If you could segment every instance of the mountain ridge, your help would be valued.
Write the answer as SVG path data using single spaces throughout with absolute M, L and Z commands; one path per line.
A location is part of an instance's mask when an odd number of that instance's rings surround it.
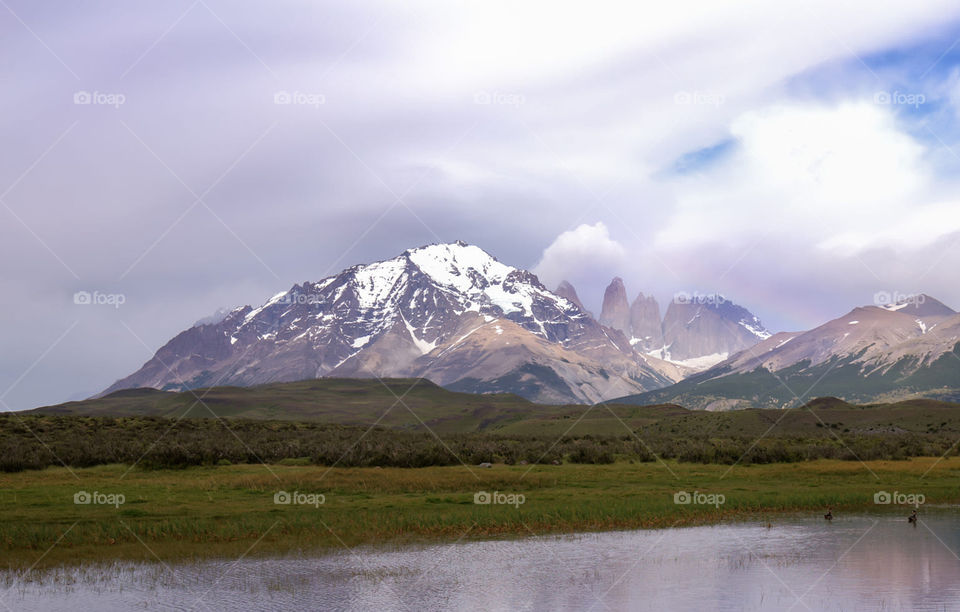
M 600 325 L 576 304 L 547 290 L 531 272 L 503 264 L 480 248 L 458 241 L 409 249 L 391 259 L 349 267 L 338 274 L 315 282 L 305 282 L 275 295 L 259 307 L 244 306 L 232 310 L 219 322 L 189 328 L 174 337 L 137 371 L 108 387 L 103 394 L 130 387 L 184 389 L 213 384 L 246 385 L 332 376 L 381 377 L 429 376 L 441 385 L 452 385 L 463 379 L 477 392 L 503 391 L 504 377 L 513 377 L 530 399 L 552 402 L 597 401 L 610 397 L 660 387 L 680 379 L 683 374 L 673 365 L 634 352 L 624 337 Z

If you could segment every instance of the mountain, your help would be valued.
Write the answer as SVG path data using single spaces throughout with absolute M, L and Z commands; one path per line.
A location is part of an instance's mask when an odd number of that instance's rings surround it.
M 629 338 L 631 333 L 630 320 L 630 309 L 624 284 L 621 278 L 615 277 L 605 290 L 599 322 L 603 325 L 623 332 Z
M 659 305 L 656 299 L 652 296 L 647 297 L 640 292 L 630 307 L 631 342 L 635 348 L 645 353 L 662 348 L 664 344 L 663 333 Z
M 859 307 L 812 330 L 777 334 L 732 356 L 716 366 L 663 390 L 645 393 L 625 400 L 640 403 L 671 401 L 693 408 L 715 409 L 791 406 L 814 395 L 829 395 L 856 402 L 888 401 L 916 397 L 933 397 L 950 400 L 960 398 L 960 315 L 931 296 L 918 295 L 892 305 Z
M 664 359 L 697 368 L 709 367 L 724 360 L 730 355 L 752 346 L 770 337 L 770 333 L 763 326 L 759 319 L 744 308 L 718 295 L 680 295 L 671 301 L 663 320 L 663 350 L 652 352 Z
M 638 352 L 672 363 L 685 374 L 704 370 L 722 361 L 732 354 L 763 341 L 770 336 L 758 318 L 742 307 L 718 295 L 691 295 L 680 294 L 670 303 L 662 321 L 659 305 L 655 298 L 639 293 L 633 304 L 628 304 L 626 291 L 622 279 L 616 277 L 606 289 L 599 323 L 622 332 Z
M 328 377 L 398 377 L 425 378 L 450 389 L 483 393 L 512 392 L 532 400 L 551 403 L 592 402 L 662 387 L 681 378 L 682 374 L 674 365 L 634 352 L 624 334 L 603 327 L 576 304 L 545 289 L 533 273 L 503 264 L 478 247 L 459 243 L 431 245 L 407 251 L 392 259 L 349 268 L 337 275 L 315 282 L 304 282 L 278 294 L 259 307 L 237 307 L 219 321 L 192 327 L 175 336 L 136 372 L 110 386 L 104 393 L 137 387 L 177 390 L 216 385 L 250 385 Z
M 584 312 L 588 312 L 581 302 L 575 289 L 568 281 L 562 280 L 558 286 L 554 291 L 555 294 L 573 303 Z

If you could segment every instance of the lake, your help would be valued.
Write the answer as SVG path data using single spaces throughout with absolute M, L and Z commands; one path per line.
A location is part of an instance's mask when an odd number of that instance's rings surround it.
M 462 542 L 386 549 L 370 547 L 313 556 L 212 561 L 174 564 L 122 564 L 53 570 L 26 576 L 2 574 L 0 610 L 292 610 L 728 610 L 960 610 L 960 508 L 925 508 L 918 527 L 907 524 L 908 509 L 896 514 L 838 516 L 831 524 L 818 517 L 779 518 L 769 528 L 766 523 L 742 523 L 670 529 Z

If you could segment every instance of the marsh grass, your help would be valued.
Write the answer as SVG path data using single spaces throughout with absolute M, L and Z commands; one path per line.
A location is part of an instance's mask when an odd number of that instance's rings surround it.
M 56 468 L 0 475 L 0 550 L 5 568 L 48 567 L 86 562 L 181 560 L 289 553 L 425 541 L 524 536 L 563 532 L 682 526 L 732 520 L 771 520 L 785 512 L 819 512 L 831 505 L 835 514 L 868 511 L 908 512 L 901 507 L 875 506 L 873 495 L 880 490 L 923 493 L 930 504 L 960 502 L 960 458 L 942 460 L 925 475 L 937 459 L 860 462 L 821 460 L 800 463 L 730 466 L 681 463 L 632 463 L 519 466 L 497 465 L 489 469 L 439 466 L 417 469 L 263 465 L 200 466 L 174 470 L 132 470 L 120 464 L 73 469 Z M 676 491 L 720 493 L 727 499 L 720 507 L 674 504 Z M 123 494 L 126 502 L 119 506 L 74 504 L 74 494 L 79 490 Z M 480 491 L 522 494 L 526 500 L 519 506 L 474 504 L 474 495 Z M 322 506 L 274 504 L 276 491 L 324 494 Z

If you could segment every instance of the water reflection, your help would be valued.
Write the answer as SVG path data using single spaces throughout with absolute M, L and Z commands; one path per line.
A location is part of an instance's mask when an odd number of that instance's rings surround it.
M 16 610 L 191 610 L 269 610 L 400 610 L 404 609 L 565 610 L 957 610 L 960 604 L 960 517 L 954 509 L 925 512 L 918 527 L 909 526 L 904 515 L 839 516 L 831 523 L 809 517 L 780 521 L 768 529 L 765 524 L 741 524 L 653 531 L 640 531 L 437 545 L 394 550 L 362 549 L 317 557 L 205 562 L 168 567 L 158 564 L 128 564 L 54 571 L 24 582 L 7 573 L 0 603 Z

